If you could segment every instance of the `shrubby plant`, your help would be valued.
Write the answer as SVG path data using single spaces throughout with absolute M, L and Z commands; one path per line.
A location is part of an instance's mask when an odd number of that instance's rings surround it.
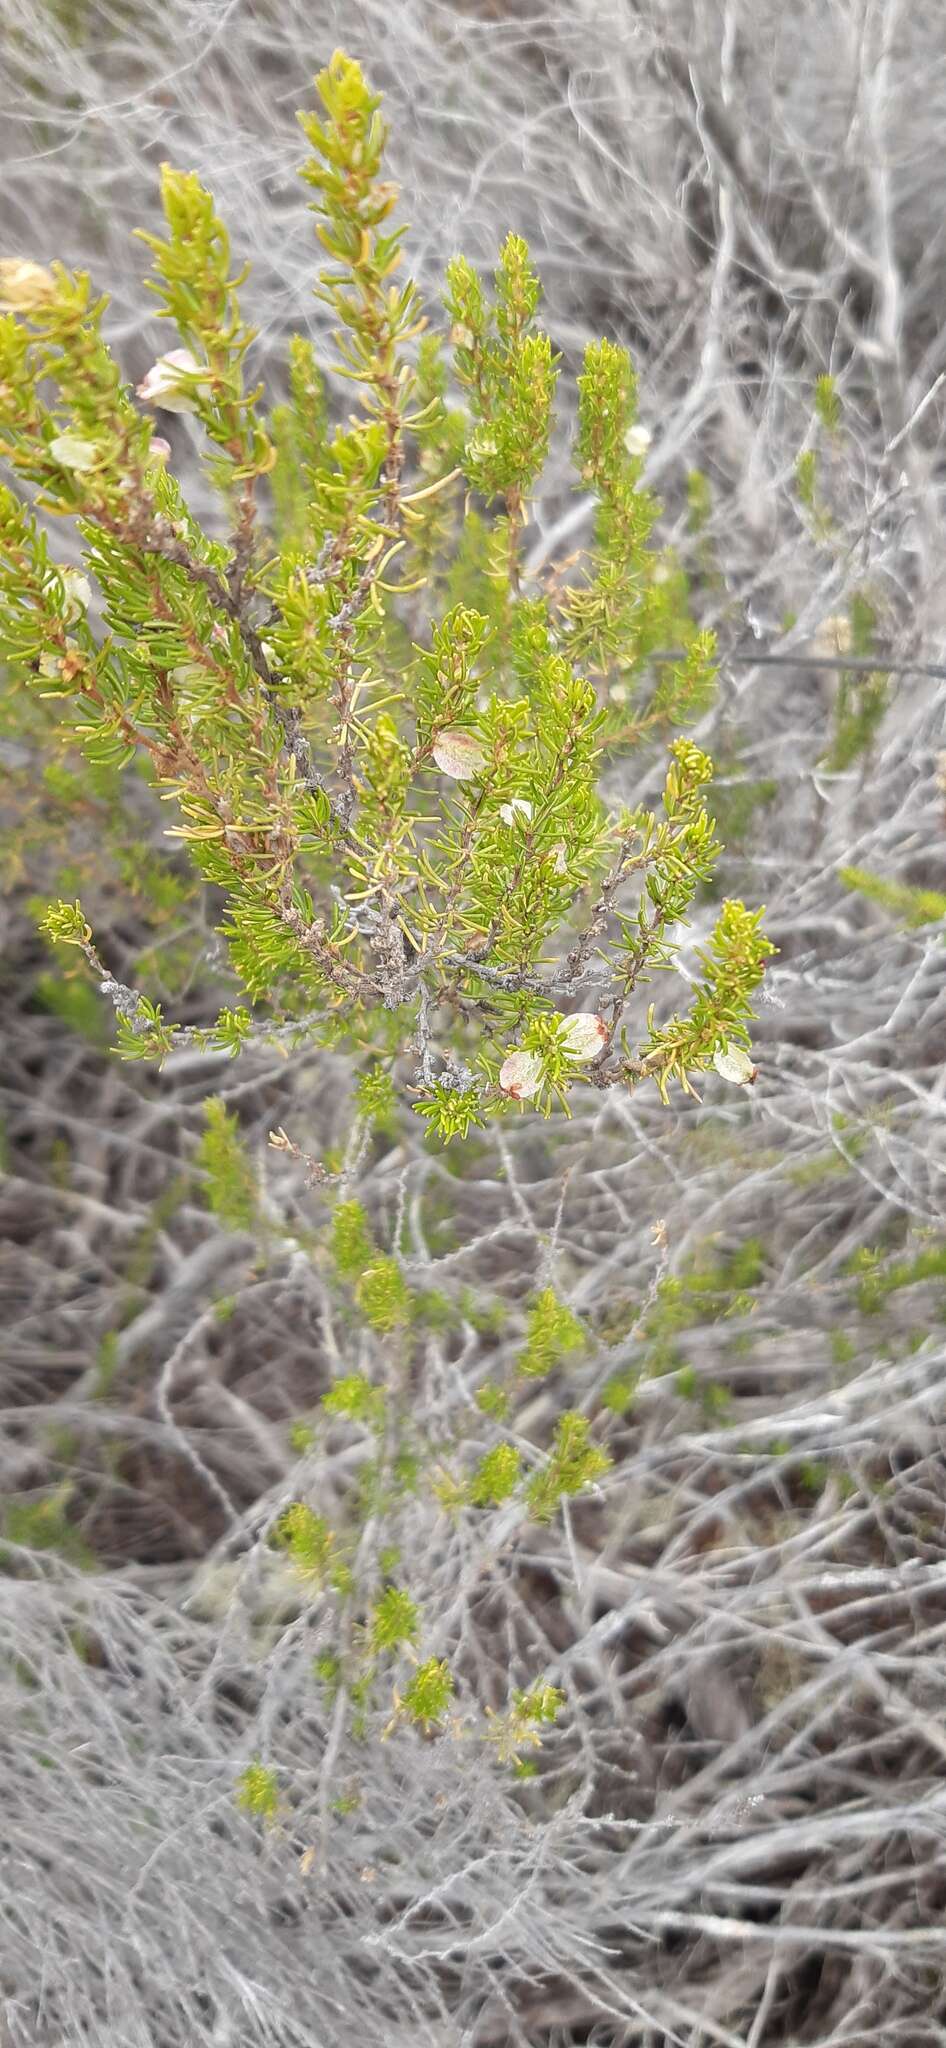
M 642 485 L 633 370 L 625 352 L 606 341 L 588 346 L 579 383 L 575 468 L 599 503 L 593 548 L 540 592 L 523 578 L 523 532 L 553 431 L 558 358 L 536 321 L 540 292 L 521 239 L 504 243 L 491 292 L 462 257 L 447 269 L 447 336 L 431 333 L 414 284 L 400 280 L 403 231 L 390 225 L 397 193 L 383 178 L 384 122 L 358 66 L 339 52 L 318 80 L 321 113 L 302 115 L 319 242 L 328 262 L 317 289 L 338 320 L 336 376 L 352 387 L 358 410 L 336 420 L 311 344 L 293 339 L 285 401 L 269 409 L 247 373 L 254 335 L 243 320 L 227 232 L 196 176 L 163 168 L 164 237 L 149 235 L 155 293 L 176 340 L 131 393 L 101 334 L 105 305 L 84 275 L 10 259 L 0 269 L 0 450 L 18 486 L 0 497 L 0 655 L 32 691 L 61 708 L 60 738 L 82 750 L 90 774 L 142 773 L 177 817 L 169 829 L 216 897 L 238 992 L 210 1027 L 176 1027 L 145 988 L 124 987 L 107 972 L 80 902 L 54 904 L 43 921 L 50 939 L 79 947 L 115 1008 L 123 1056 L 158 1060 L 186 1041 L 236 1051 L 261 1035 L 346 1044 L 408 1088 L 418 1111 L 445 1141 L 524 1101 L 546 1114 L 577 1085 L 684 1087 L 713 1066 L 740 1084 L 751 1078 L 747 1024 L 769 946 L 756 911 L 723 902 L 692 999 L 679 1015 L 635 1010 L 642 988 L 676 957 L 678 928 L 720 853 L 705 801 L 713 765 L 692 738 L 673 738 L 659 806 L 630 812 L 607 803 L 607 754 L 666 738 L 711 702 L 713 642 L 687 618 L 685 578 L 650 541 L 658 507 Z M 222 516 L 212 533 L 190 512 L 152 419 L 161 409 L 194 417 Z M 57 563 L 43 516 L 71 521 L 82 544 L 81 571 Z M 669 641 L 687 650 L 648 681 L 648 655 Z
M 163 168 L 164 236 L 148 235 L 154 292 L 175 336 L 132 394 L 102 335 L 105 306 L 84 275 L 10 259 L 0 266 L 0 449 L 17 485 L 0 492 L 0 652 L 13 677 L 58 717 L 58 740 L 110 791 L 141 778 L 168 807 L 197 881 L 218 907 L 236 992 L 210 1025 L 176 1025 L 153 995 L 112 975 L 79 897 L 46 908 L 46 938 L 79 950 L 115 1012 L 122 1056 L 159 1062 L 178 1045 L 236 1054 L 259 1040 L 344 1047 L 355 1055 L 360 1126 L 390 1128 L 404 1091 L 437 1140 L 463 1139 L 498 1113 L 566 1107 L 575 1087 L 685 1089 L 711 1069 L 737 1087 L 754 1079 L 747 1026 L 770 947 L 758 911 L 724 900 L 682 1009 L 640 1008 L 641 991 L 676 962 L 680 929 L 721 854 L 707 800 L 713 763 L 685 728 L 713 701 L 713 642 L 689 618 L 685 577 L 652 539 L 658 507 L 641 482 L 645 445 L 629 356 L 607 340 L 588 346 L 578 383 L 575 472 L 598 501 L 593 546 L 538 587 L 524 570 L 529 511 L 555 431 L 556 351 L 535 323 L 541 294 L 522 240 L 506 238 L 490 290 L 462 257 L 447 268 L 444 336 L 431 332 L 415 286 L 400 279 L 403 231 L 390 225 L 397 193 L 383 178 L 384 122 L 358 66 L 339 53 L 317 80 L 322 112 L 302 116 L 323 270 L 318 289 L 337 319 L 336 378 L 351 387 L 357 410 L 339 418 L 309 340 L 292 340 L 285 397 L 269 406 L 248 373 L 252 347 L 226 231 L 196 176 Z M 607 1432 L 619 1426 L 633 1391 L 605 1374 L 598 1401 L 557 1393 L 541 1445 L 519 1426 L 529 1390 L 595 1353 L 595 1335 L 547 1283 L 525 1304 L 523 1341 L 496 1376 L 476 1375 L 464 1403 L 433 1409 L 422 1395 L 424 1334 L 475 1327 L 484 1306 L 417 1289 L 395 1243 L 381 1243 L 345 1172 L 328 1230 L 313 1250 L 347 1339 L 345 1360 L 314 1412 L 295 1421 L 299 1495 L 274 1511 L 264 1540 L 292 1566 L 302 1601 L 319 1602 L 321 1650 L 313 1669 L 332 1731 L 320 1778 L 324 1853 L 332 1759 L 344 1733 L 413 1727 L 477 1740 L 522 1777 L 565 1695 L 540 1669 L 496 1710 L 470 1713 L 438 1614 L 425 1612 L 406 1579 L 398 1534 L 421 1487 L 444 1518 L 495 1516 L 498 1542 L 521 1524 L 546 1525 L 611 1471 Z M 210 1206 L 224 1228 L 273 1242 L 235 1118 L 213 1098 L 197 1156 Z M 153 423 L 160 411 L 194 419 L 220 515 L 213 531 L 190 510 Z M 609 801 L 609 761 L 633 748 L 668 748 L 653 809 Z M 341 1435 L 350 1438 L 357 1478 L 341 1502 L 313 1504 L 305 1464 Z M 280 1823 L 284 1790 L 272 1760 L 255 1757 L 239 1777 L 238 1802 L 266 1823 Z M 48 531 L 56 518 L 72 523 L 83 566 L 58 561 Z M 645 1331 L 656 1352 L 675 1315 L 662 1294 Z M 300 1161 L 301 1149 L 280 1129 L 270 1143 Z M 333 1169 L 305 1159 L 310 1186 Z
M 75 947 L 9 947 L 3 1084 L 5 1388 L 3 1559 L 5 1833 L 19 1875 L 6 1920 L 3 2018 L 12 2040 L 333 2043 L 351 2033 L 389 2048 L 449 2029 L 487 2044 L 606 2037 L 846 2038 L 861 2008 L 921 2034 L 943 1974 L 935 1745 L 927 1742 L 942 1552 L 941 948 L 937 942 L 939 703 L 927 677 L 880 680 L 874 660 L 939 658 L 937 384 L 928 367 L 936 264 L 915 272 L 931 190 L 921 116 L 935 122 L 935 67 L 875 9 L 862 37 L 813 8 L 810 25 L 744 8 L 722 39 L 702 10 L 663 0 L 653 9 L 471 10 L 469 21 L 407 4 L 384 54 L 394 100 L 412 111 L 399 149 L 434 328 L 444 223 L 487 273 L 515 207 L 553 300 L 540 319 L 568 354 L 595 330 L 626 339 L 647 366 L 647 469 L 719 644 L 779 665 L 726 669 L 712 720 L 678 724 L 714 754 L 711 810 L 726 851 L 689 912 L 703 943 L 723 895 L 771 902 L 784 955 L 770 981 L 764 1091 L 717 1083 L 669 1117 L 652 1085 L 573 1086 L 547 1126 L 500 1090 L 492 1124 L 441 1152 L 410 1112 L 417 1007 L 347 1014 L 244 995 L 207 938 L 226 901 L 160 826 L 181 821 L 147 755 L 100 768 L 49 742 L 64 703 L 8 669 L 2 866 L 19 896 L 80 900 L 102 973 Z M 108 9 L 87 8 L 72 46 L 14 1 L 9 208 L 31 256 L 66 252 L 116 289 L 103 329 L 137 380 L 162 349 L 204 353 L 179 333 L 144 352 L 129 217 L 145 218 L 156 116 L 223 201 L 237 249 L 257 257 L 240 305 L 264 329 L 250 356 L 276 464 L 254 491 L 272 551 L 309 545 L 291 391 L 272 370 L 311 282 L 311 236 L 272 169 L 312 8 L 237 8 L 214 41 L 205 4 L 135 10 L 135 94 Z M 384 593 L 383 675 L 406 690 L 410 652 L 457 605 L 489 622 L 488 688 L 521 696 L 509 652 L 520 606 L 580 584 L 596 490 L 565 496 L 574 393 L 562 366 L 546 470 L 523 497 L 518 593 L 504 574 L 504 505 L 456 479 L 417 504 L 428 533 L 386 576 L 425 585 Z M 612 666 L 575 654 L 600 710 L 595 793 L 656 811 L 674 721 L 654 700 L 655 648 L 691 644 L 683 583 L 649 537 L 635 631 Z M 159 1003 L 179 1046 L 164 1075 L 103 1060 L 60 1021 L 106 1036 L 115 995 Z M 196 474 L 203 427 L 153 408 L 207 537 L 227 545 L 233 519 Z M 567 1414 L 611 1465 L 574 1493 L 538 1497 Z M 250 1010 L 261 1053 L 228 1069 L 217 1037 L 189 1045 L 177 1022 L 208 1026 L 221 1004 Z M 433 1045 L 470 1064 L 481 1033 L 512 1059 L 518 1037 L 440 1002 Z M 330 439 L 357 400 L 335 376 L 308 382 L 315 431 Z M 605 999 L 592 984 L 549 1000 L 593 1048 Z M 545 971 L 566 956 L 592 904 L 591 882 L 547 941 Z M 441 349 L 444 406 L 476 428 L 449 335 Z M 102 594 L 63 519 L 49 545 L 89 583 L 97 638 Z M 345 27 L 368 52 L 391 24 L 358 0 Z M 793 462 L 810 435 L 819 526 L 797 494 Z M 307 711 L 318 767 L 333 783 L 335 750 Z M 844 660 L 841 673 L 792 666 L 788 649 Z M 409 432 L 403 492 L 427 479 Z M 403 350 L 421 375 L 426 334 Z M 413 746 L 407 701 L 390 712 Z

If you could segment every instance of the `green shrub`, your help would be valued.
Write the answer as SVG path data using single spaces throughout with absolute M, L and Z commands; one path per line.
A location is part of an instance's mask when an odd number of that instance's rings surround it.
M 123 779 L 142 766 L 202 884 L 220 893 L 234 995 L 212 1026 L 174 1026 L 155 997 L 109 975 L 80 904 L 59 901 L 44 920 L 50 938 L 78 946 L 114 1008 L 123 1056 L 160 1060 L 178 1043 L 238 1050 L 257 1037 L 344 1043 L 373 1058 L 364 1114 L 391 1121 L 391 1063 L 410 1049 L 414 1064 L 395 1078 L 444 1141 L 526 1101 L 547 1115 L 583 1078 L 603 1087 L 683 1086 L 721 1060 L 727 1079 L 748 1080 L 747 1022 L 770 945 L 742 903 L 723 902 L 693 997 L 683 1015 L 635 1017 L 634 1000 L 656 970 L 674 965 L 678 928 L 720 855 L 705 799 L 713 765 L 691 739 L 674 740 L 658 811 L 609 809 L 597 784 L 602 749 L 657 739 L 702 713 L 712 696 L 712 642 L 688 619 L 682 575 L 650 542 L 658 508 L 642 485 L 634 376 L 627 354 L 607 340 L 588 346 L 578 384 L 575 466 L 598 505 L 593 547 L 569 580 L 544 597 L 524 585 L 523 540 L 552 429 L 559 361 L 536 320 L 541 290 L 521 239 L 507 237 L 490 291 L 462 256 L 447 268 L 445 337 L 429 331 L 416 286 L 401 276 L 403 230 L 390 225 L 397 194 L 381 173 L 386 129 L 358 66 L 339 53 L 317 80 L 321 112 L 301 116 L 324 268 L 317 289 L 338 322 L 336 376 L 347 380 L 360 409 L 339 422 L 309 342 L 291 344 L 288 399 L 270 410 L 248 372 L 252 349 L 226 230 L 195 175 L 163 167 L 164 236 L 148 235 L 155 296 L 176 340 L 132 394 L 101 335 L 104 304 L 85 275 L 11 259 L 0 266 L 0 455 L 34 500 L 0 489 L 0 658 L 56 716 L 69 760 L 81 749 L 91 774 Z M 151 406 L 195 417 L 226 540 L 199 525 L 151 427 Z M 57 564 L 39 514 L 73 523 L 84 549 L 81 573 Z M 670 624 L 685 653 L 644 680 Z M 157 869 L 148 887 L 156 900 L 176 885 Z M 418 590 L 436 606 L 417 636 Z M 614 691 L 634 700 L 615 720 Z

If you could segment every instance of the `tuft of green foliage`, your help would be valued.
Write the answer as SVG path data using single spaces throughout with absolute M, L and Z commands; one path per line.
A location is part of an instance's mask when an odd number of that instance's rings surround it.
M 380 1428 L 384 1426 L 386 1405 L 383 1390 L 376 1387 L 362 1374 L 352 1374 L 338 1379 L 323 1399 L 323 1407 L 327 1413 L 363 1423 L 373 1428 Z
M 238 1121 L 220 1098 L 209 1098 L 204 1105 L 205 1129 L 197 1149 L 197 1160 L 206 1177 L 206 1197 L 211 1209 L 228 1231 L 251 1231 L 258 1218 L 258 1194 L 255 1176 L 243 1149 Z
M 501 1761 L 514 1763 L 519 1776 L 531 1776 L 534 1766 L 522 1766 L 519 1753 L 523 1747 L 537 1748 L 541 1746 L 543 1728 L 553 1724 L 565 1703 L 565 1694 L 552 1684 L 541 1684 L 527 1691 L 518 1689 L 513 1693 L 511 1706 L 505 1715 L 490 1715 L 488 1738 L 494 1745 Z
M 382 173 L 387 128 L 359 66 L 339 51 L 316 80 L 320 109 L 301 116 L 322 268 L 316 289 L 336 320 L 334 377 L 350 384 L 358 409 L 336 418 L 325 369 L 303 337 L 291 342 L 286 401 L 269 411 L 250 373 L 254 336 L 240 312 L 241 269 L 210 195 L 193 174 L 163 166 L 164 233 L 147 235 L 153 291 L 175 340 L 132 394 L 101 333 L 105 303 L 82 273 L 18 263 L 0 322 L 0 456 L 17 488 L 0 487 L 0 659 L 42 706 L 69 758 L 116 782 L 140 768 L 170 812 L 198 885 L 220 892 L 233 995 L 211 1027 L 177 1026 L 148 992 L 118 984 L 102 964 L 80 901 L 53 904 L 44 922 L 51 940 L 79 947 L 116 1015 L 122 1057 L 160 1060 L 182 1042 L 236 1053 L 255 1038 L 342 1043 L 375 1063 L 359 1083 L 358 1113 L 383 1131 L 400 1087 L 443 1143 L 527 1102 L 547 1114 L 577 1086 L 687 1088 L 731 1045 L 743 1045 L 769 946 L 757 913 L 724 901 L 691 1010 L 669 1022 L 634 1017 L 634 998 L 656 969 L 673 967 L 681 924 L 720 856 L 705 798 L 713 766 L 688 739 L 673 742 L 661 811 L 614 812 L 598 786 L 603 752 L 658 741 L 703 714 L 713 695 L 713 643 L 690 619 L 685 579 L 671 556 L 651 544 L 659 507 L 643 486 L 634 372 L 626 352 L 607 340 L 588 346 L 578 384 L 575 468 L 598 502 L 592 548 L 543 595 L 525 581 L 523 543 L 552 432 L 559 363 L 537 320 L 541 291 L 521 237 L 508 235 L 490 288 L 461 255 L 447 268 L 445 333 L 431 331 L 415 284 L 402 273 L 404 229 L 391 223 L 398 194 Z M 151 407 L 193 415 L 223 515 L 218 539 L 196 521 L 151 424 Z M 57 565 L 41 514 L 71 522 L 84 547 L 81 573 Z M 390 1060 L 408 1052 L 413 1069 L 390 1075 Z M 683 645 L 683 659 L 656 659 L 667 644 Z M 231 1200 L 248 1214 L 246 1180 Z
M 29 1550 L 54 1551 L 75 1568 L 90 1571 L 96 1564 L 96 1556 L 66 1512 L 74 1493 L 73 1481 L 66 1479 L 60 1486 L 33 1499 L 8 1502 L 3 1514 L 2 1534 L 10 1544 Z M 10 1557 L 0 1549 L 0 1566 L 6 1566 Z
M 454 1680 L 446 1661 L 431 1657 L 417 1667 L 399 1702 L 399 1706 L 407 1716 L 425 1730 L 443 1721 L 447 1713 L 454 1690 Z
M 810 448 L 800 452 L 795 464 L 795 479 L 799 497 L 805 509 L 814 515 L 816 507 L 817 454 L 814 449 Z
M 834 711 L 834 734 L 825 764 L 832 772 L 844 772 L 857 760 L 869 752 L 889 703 L 888 679 L 882 671 L 871 673 L 849 669 L 840 675 Z M 866 591 L 855 591 L 850 601 L 847 618 L 842 616 L 833 622 L 838 654 L 848 652 L 860 659 L 869 656 L 874 647 L 877 622 L 875 607 Z
M 854 1256 L 847 1270 L 857 1279 L 856 1297 L 858 1306 L 863 1313 L 870 1315 L 879 1313 L 887 1299 L 893 1294 L 923 1281 L 946 1280 L 946 1245 L 934 1243 L 923 1247 L 911 1257 L 891 1258 L 878 1248 L 862 1247 Z
M 369 1630 L 371 1647 L 375 1656 L 394 1651 L 404 1644 L 411 1644 L 416 1641 L 420 1627 L 419 1611 L 412 1597 L 403 1589 L 391 1586 L 387 1588 L 373 1608 Z
M 376 1260 L 362 1275 L 356 1290 L 357 1301 L 370 1328 L 380 1334 L 389 1334 L 407 1325 L 411 1321 L 413 1310 L 413 1298 L 396 1260 L 392 1256 Z
M 928 924 L 937 923 L 946 918 L 946 895 L 936 890 L 895 883 L 854 866 L 839 869 L 839 878 L 847 888 L 857 892 L 890 914 L 909 929 L 918 929 Z
M 589 1419 L 576 1411 L 567 1411 L 558 1419 L 552 1450 L 547 1460 L 529 1482 L 525 1495 L 531 1512 L 538 1521 L 550 1520 L 564 1498 L 578 1494 L 594 1483 L 610 1468 L 610 1456 L 591 1442 Z
M 279 1809 L 279 1795 L 278 1778 L 275 1770 L 262 1764 L 259 1760 L 254 1760 L 241 1773 L 237 1786 L 237 1803 L 245 1811 L 267 1823 L 275 1822 Z
M 830 433 L 836 433 L 841 425 L 842 414 L 841 401 L 835 378 L 829 374 L 823 374 L 816 379 L 814 397 L 816 415 L 821 425 Z
M 348 1591 L 350 1579 L 348 1568 L 340 1558 L 335 1534 L 324 1517 L 317 1513 L 304 1502 L 296 1501 L 287 1508 L 277 1522 L 274 1532 L 275 1542 L 287 1551 L 293 1565 L 302 1581 L 315 1588 L 330 1586 L 343 1595 Z
M 526 1342 L 518 1356 L 517 1367 L 519 1372 L 530 1377 L 542 1377 L 573 1353 L 585 1348 L 586 1334 L 579 1320 L 567 1306 L 559 1302 L 553 1290 L 548 1287 L 538 1295 L 528 1312 Z
M 519 1481 L 521 1461 L 521 1454 L 518 1447 L 501 1442 L 482 1458 L 472 1477 L 468 1497 L 471 1505 L 479 1507 L 498 1505 L 513 1493 Z
M 330 1250 L 337 1271 L 345 1280 L 358 1281 L 377 1254 L 364 1209 L 357 1201 L 351 1200 L 337 1204 L 333 1212 L 330 1235 Z

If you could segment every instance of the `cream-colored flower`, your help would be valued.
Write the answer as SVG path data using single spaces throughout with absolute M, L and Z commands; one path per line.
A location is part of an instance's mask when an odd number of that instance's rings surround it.
M 91 470 L 99 458 L 99 449 L 94 443 L 70 431 L 65 431 L 53 439 L 48 445 L 47 453 L 63 467 L 80 472 Z
M 452 779 L 461 780 L 472 779 L 484 769 L 487 755 L 474 737 L 460 730 L 450 730 L 441 734 L 433 748 L 433 759 L 440 771 Z
M 41 310 L 56 294 L 56 283 L 50 271 L 29 259 L 10 258 L 0 260 L 0 312 L 29 313 Z
M 652 433 L 643 423 L 635 423 L 627 431 L 624 437 L 624 444 L 628 454 L 634 457 L 645 457 L 652 444 Z
M 147 454 L 146 460 L 153 464 L 165 466 L 171 455 L 171 445 L 164 437 L 152 435 Z
M 536 1053 L 519 1049 L 507 1057 L 500 1071 L 499 1084 L 503 1091 L 516 1100 L 529 1099 L 536 1094 L 541 1083 L 543 1068 L 542 1061 Z
M 750 1056 L 742 1047 L 730 1042 L 724 1050 L 715 1053 L 713 1064 L 719 1074 L 725 1079 L 737 1085 L 744 1086 L 750 1085 L 755 1079 L 757 1071 Z
M 852 649 L 852 627 L 849 619 L 842 614 L 834 614 L 824 619 L 813 636 L 811 643 L 813 649 L 816 653 L 831 656 L 848 654 Z
M 532 819 L 533 811 L 532 804 L 526 799 L 514 797 L 508 802 L 499 806 L 499 815 L 503 822 L 510 826 L 514 826 L 519 816 L 526 822 Z
M 66 618 L 68 623 L 73 623 L 88 609 L 92 595 L 91 585 L 85 575 L 72 568 L 65 568 L 59 572 L 60 579 L 64 587 L 66 600 Z
M 193 413 L 196 409 L 196 397 L 198 388 L 209 383 L 210 373 L 205 365 L 201 365 L 189 349 L 173 350 L 161 357 L 152 365 L 137 388 L 137 397 L 144 402 L 174 413 Z
M 565 1019 L 559 1031 L 559 1042 L 570 1057 L 579 1060 L 590 1060 L 598 1056 L 608 1041 L 609 1033 L 604 1020 L 596 1013 L 575 1013 Z

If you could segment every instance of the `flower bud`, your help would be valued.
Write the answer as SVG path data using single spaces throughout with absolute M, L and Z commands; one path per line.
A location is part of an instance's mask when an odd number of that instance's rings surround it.
M 715 1053 L 713 1064 L 719 1074 L 725 1079 L 737 1085 L 746 1086 L 751 1084 L 756 1080 L 757 1070 L 749 1055 L 742 1047 L 730 1042 L 724 1049 Z
M 209 372 L 187 348 L 172 351 L 161 357 L 152 365 L 137 388 L 137 397 L 144 402 L 174 413 L 193 413 L 196 409 L 197 388 L 193 382 L 188 387 L 183 380 L 197 380 L 205 386 L 209 381 Z
M 433 759 L 441 772 L 453 779 L 461 780 L 471 779 L 481 772 L 486 765 L 486 755 L 476 739 L 463 731 L 451 730 L 441 734 L 433 748 Z
M 92 595 L 90 583 L 83 573 L 72 568 L 66 568 L 58 572 L 65 591 L 67 623 L 73 623 L 88 609 Z
M 11 258 L 0 260 L 0 312 L 29 313 L 40 311 L 55 296 L 56 286 L 54 278 L 49 270 L 27 259 Z
M 542 1061 L 536 1053 L 519 1049 L 507 1057 L 500 1071 L 499 1084 L 502 1090 L 515 1100 L 529 1099 L 537 1093 L 542 1077 Z
M 608 1042 L 609 1034 L 604 1020 L 596 1013 L 576 1013 L 564 1020 L 559 1032 L 559 1042 L 570 1057 L 579 1060 L 590 1060 L 596 1058 Z
M 649 429 L 641 423 L 635 423 L 627 431 L 624 437 L 624 444 L 629 456 L 642 458 L 646 455 L 652 443 L 652 435 Z
M 150 442 L 146 460 L 153 464 L 164 466 L 171 456 L 171 447 L 169 442 L 162 437 L 153 435 Z
M 67 636 L 62 651 L 58 652 L 48 649 L 43 651 L 38 658 L 37 670 L 40 675 L 48 679 L 63 679 L 68 681 L 72 675 L 76 673 L 77 658 L 81 660 L 76 642 Z
M 811 640 L 811 645 L 817 653 L 829 656 L 842 655 L 851 652 L 853 637 L 851 624 L 848 618 L 842 614 L 833 614 L 823 620 Z
M 467 456 L 469 460 L 481 461 L 495 455 L 497 451 L 497 444 L 494 436 L 480 427 L 474 431 L 470 438 L 467 449 Z

